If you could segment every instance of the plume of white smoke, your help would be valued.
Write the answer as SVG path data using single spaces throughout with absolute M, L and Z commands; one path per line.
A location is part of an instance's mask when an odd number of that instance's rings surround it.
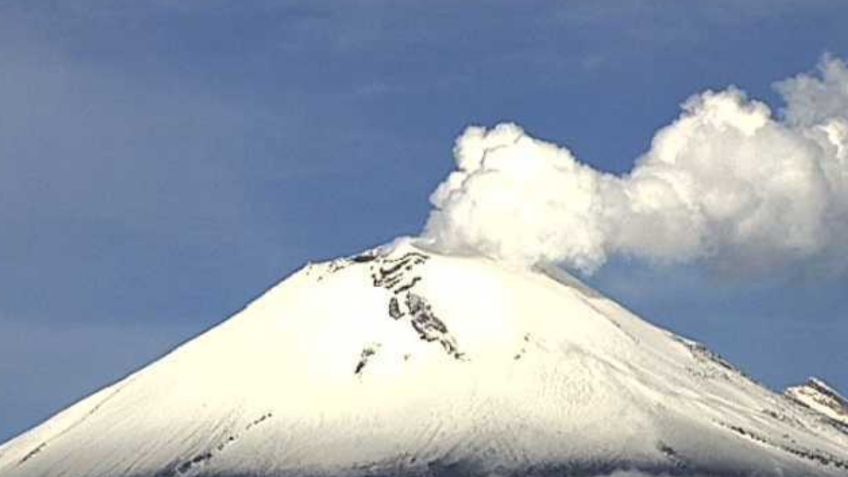
M 604 173 L 579 162 L 566 148 L 531 137 L 516 124 L 501 124 L 491 129 L 470 126 L 457 141 L 454 151 L 457 168 L 430 196 L 434 206 L 423 234 L 436 248 L 455 253 L 478 253 L 516 264 L 559 263 L 590 273 L 615 254 L 662 262 L 705 261 L 715 266 L 763 270 L 808 260 L 848 254 L 848 69 L 842 61 L 825 56 L 818 67 L 818 75 L 803 74 L 775 85 L 788 105 L 777 118 L 764 103 L 749 99 L 736 88 L 697 94 L 683 104 L 681 117 L 655 134 L 650 148 L 623 177 Z

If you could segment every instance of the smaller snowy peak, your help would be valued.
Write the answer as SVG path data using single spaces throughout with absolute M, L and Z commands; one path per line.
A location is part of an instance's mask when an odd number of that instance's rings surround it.
M 810 378 L 805 384 L 788 388 L 784 391 L 784 395 L 796 402 L 801 404 L 845 426 L 848 426 L 848 400 L 831 387 L 821 380 L 816 378 Z

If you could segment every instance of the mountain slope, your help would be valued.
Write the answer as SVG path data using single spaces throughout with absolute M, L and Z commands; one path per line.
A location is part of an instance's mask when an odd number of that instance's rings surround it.
M 0 448 L 0 476 L 69 476 L 472 475 L 503 474 L 534 475 L 600 475 L 623 469 L 674 475 L 795 475 L 848 476 L 848 432 L 803 405 L 762 388 L 702 346 L 652 326 L 560 271 L 512 270 L 482 258 L 442 256 L 402 241 L 355 257 L 305 267 L 275 287 L 238 314 L 138 372 L 84 400 Z

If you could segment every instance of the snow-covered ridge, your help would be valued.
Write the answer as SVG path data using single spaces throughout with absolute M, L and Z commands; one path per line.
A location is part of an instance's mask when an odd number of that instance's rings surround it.
M 563 271 L 510 269 L 488 259 L 439 255 L 408 239 L 358 255 L 306 266 L 227 321 L 182 346 L 146 368 L 76 404 L 40 426 L 0 447 L 0 476 L 140 476 L 485 475 L 604 475 L 619 471 L 637 471 L 654 475 L 771 476 L 848 476 L 848 430 L 802 405 L 759 386 L 704 346 L 648 324 Z
M 819 379 L 815 378 L 810 378 L 805 384 L 788 388 L 785 390 L 784 394 L 795 401 L 820 413 L 828 418 L 840 423 L 848 430 L 848 400 L 841 395 L 835 390 Z

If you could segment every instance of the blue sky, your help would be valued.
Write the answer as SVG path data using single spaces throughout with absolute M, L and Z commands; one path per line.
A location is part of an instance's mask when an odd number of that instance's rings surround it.
M 347 254 L 420 230 L 429 211 L 428 195 L 452 168 L 451 144 L 467 125 L 515 121 L 535 136 L 565 145 L 596 169 L 619 173 L 629 170 L 656 130 L 677 117 L 681 101 L 701 90 L 735 85 L 779 109 L 772 82 L 813 69 L 823 53 L 848 57 L 848 3 L 837 1 L 718 1 L 706 2 L 640 1 L 626 2 L 270 2 L 3 2 L 0 6 L 0 378 L 0 441 L 15 435 L 85 395 L 160 356 L 179 343 L 222 320 L 305 262 Z M 815 374 L 848 392 L 848 284 L 845 277 L 798 272 L 753 279 L 718 278 L 695 267 L 655 268 L 618 259 L 587 280 L 655 323 L 706 343 L 762 382 L 777 389 Z

